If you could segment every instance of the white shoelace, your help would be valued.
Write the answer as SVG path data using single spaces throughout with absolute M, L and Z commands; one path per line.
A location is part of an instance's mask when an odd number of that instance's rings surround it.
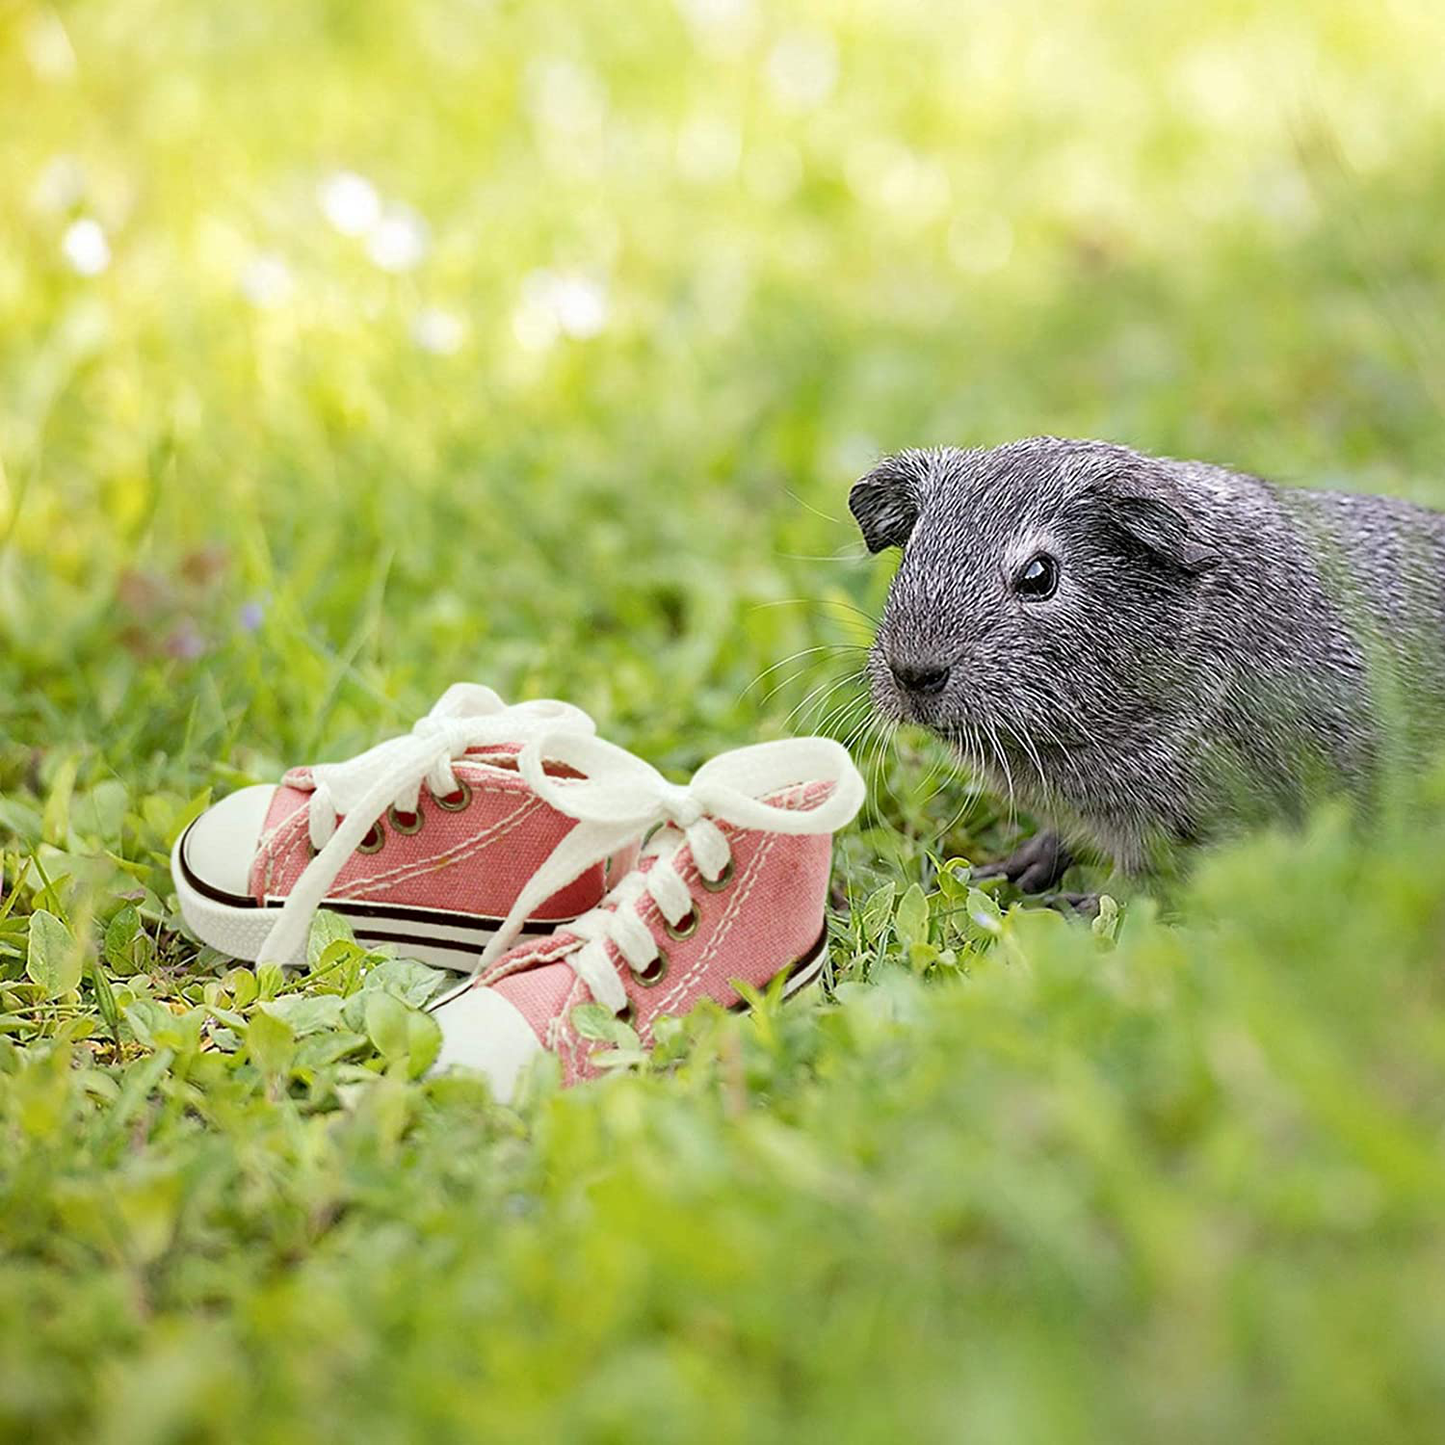
M 578 822 L 529 881 L 480 959 L 474 975 L 484 972 L 512 943 L 531 910 L 589 868 L 659 824 L 665 826 L 649 846 L 650 867 L 631 871 L 599 906 L 564 928 L 587 941 L 563 959 L 587 985 L 594 999 L 616 1014 L 625 1011 L 629 999 L 606 947 L 611 942 L 633 972 L 645 972 L 659 957 L 659 944 L 632 906 L 647 892 L 674 928 L 691 916 L 695 901 L 672 861 L 685 842 L 705 881 L 721 882 L 731 862 L 731 849 L 716 819 L 740 828 L 795 835 L 833 833 L 852 820 L 864 800 L 865 786 L 846 749 L 829 738 L 800 738 L 761 743 L 722 754 L 702 766 L 686 786 L 673 785 L 648 763 L 596 736 L 555 732 L 529 742 L 518 757 L 519 770 L 541 799 Z M 810 808 L 787 808 L 764 799 L 813 782 L 832 784 L 829 795 Z M 546 762 L 561 763 L 581 777 L 555 777 L 545 771 Z
M 315 854 L 291 891 L 259 953 L 262 960 L 291 961 L 302 953 L 312 918 L 346 862 L 391 805 L 401 814 L 416 813 L 423 782 L 435 798 L 451 797 L 461 788 L 452 765 L 472 748 L 525 743 L 540 736 L 589 736 L 596 730 L 592 719 L 578 708 L 549 698 L 508 705 L 490 688 L 463 682 L 449 688 L 411 733 L 388 740 L 345 762 L 316 765 L 311 770 L 315 786 L 308 803 L 308 833 Z

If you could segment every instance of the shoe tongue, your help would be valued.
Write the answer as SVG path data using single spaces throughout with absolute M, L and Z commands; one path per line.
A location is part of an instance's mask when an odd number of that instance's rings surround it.
M 547 1024 L 559 1014 L 577 976 L 566 964 L 555 962 L 524 970 L 501 979 L 491 986 L 494 992 L 503 996 L 519 1010 L 542 1042 L 546 1043 Z

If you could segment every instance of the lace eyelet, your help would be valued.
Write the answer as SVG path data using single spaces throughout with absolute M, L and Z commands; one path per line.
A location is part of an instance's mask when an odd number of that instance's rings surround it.
M 664 928 L 669 937 L 675 940 L 681 940 L 691 937 L 697 930 L 699 923 L 699 914 L 695 904 L 678 924 L 671 923 L 664 915 L 662 919 Z
M 457 778 L 458 786 L 457 790 L 446 796 L 434 796 L 433 800 L 438 807 L 446 811 L 457 812 L 463 811 L 470 805 L 473 796 L 470 784 L 464 779 Z
M 389 809 L 387 814 L 388 820 L 393 830 L 400 835 L 414 835 L 420 831 L 424 822 L 424 817 L 420 810 L 407 814 L 399 812 L 393 804 Z
M 644 988 L 651 988 L 661 983 L 668 973 L 669 959 L 665 950 L 659 948 L 656 958 L 643 969 L 634 973 L 635 980 Z
M 699 881 L 704 888 L 711 892 L 718 892 L 730 883 L 734 875 L 734 862 L 731 855 L 723 870 L 716 879 L 710 880 L 699 874 Z
M 385 842 L 385 831 L 379 819 L 372 824 L 370 829 L 357 846 L 355 852 L 363 854 L 374 854 L 381 850 Z

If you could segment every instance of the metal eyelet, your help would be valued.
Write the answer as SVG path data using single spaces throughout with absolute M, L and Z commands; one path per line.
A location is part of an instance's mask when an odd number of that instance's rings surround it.
M 368 832 L 357 846 L 355 852 L 363 854 L 374 854 L 381 850 L 385 842 L 385 831 L 379 819 L 372 824 Z
M 425 821 L 419 807 L 415 812 L 408 814 L 400 813 L 393 804 L 389 809 L 387 814 L 388 820 L 393 830 L 400 835 L 414 835 L 420 831 Z
M 635 980 L 644 988 L 653 988 L 666 977 L 669 965 L 669 959 L 665 950 L 659 948 L 656 958 L 643 969 L 634 973 Z
M 457 812 L 463 811 L 470 805 L 473 796 L 470 784 L 465 779 L 457 778 L 458 788 L 451 794 L 444 796 L 433 795 L 433 800 L 438 807 L 446 811 Z
M 697 930 L 699 923 L 699 914 L 695 904 L 678 924 L 671 923 L 664 915 L 662 920 L 664 928 L 669 937 L 675 940 L 681 940 L 691 937 Z
M 634 1001 L 630 999 L 624 1008 L 616 1017 L 622 1022 L 629 1025 L 634 1025 L 637 1018 L 637 1009 Z
M 717 892 L 727 886 L 734 876 L 734 861 L 730 856 L 727 863 L 716 879 L 710 880 L 699 874 L 699 880 L 704 888 L 711 892 Z

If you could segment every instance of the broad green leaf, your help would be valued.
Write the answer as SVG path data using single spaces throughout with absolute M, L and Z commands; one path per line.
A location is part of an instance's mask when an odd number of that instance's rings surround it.
M 997 901 L 989 894 L 978 888 L 969 888 L 966 905 L 968 916 L 972 924 L 984 935 L 996 937 L 1003 932 L 1003 918 Z
M 287 1023 L 270 1013 L 258 1009 L 252 1016 L 246 1032 L 247 1051 L 252 1062 L 262 1073 L 271 1078 L 289 1073 L 296 1046 L 295 1036 Z
M 355 937 L 350 924 L 341 914 L 321 908 L 316 914 L 312 922 L 308 936 L 306 953 L 308 970 L 314 972 L 321 964 L 322 957 L 330 945 L 339 942 L 355 944 Z
M 941 958 L 940 950 L 932 943 L 916 941 L 908 945 L 906 953 L 907 960 L 915 973 L 924 973 Z
M 1103 942 L 1112 945 L 1116 939 L 1122 916 L 1118 901 L 1108 894 L 1100 894 L 1098 901 L 1099 910 L 1091 925 L 1093 935 Z
M 362 984 L 365 990 L 379 989 L 391 994 L 414 1007 L 423 1007 L 448 981 L 448 975 L 443 971 L 409 959 L 389 959 L 381 962 L 370 970 Z
M 950 906 L 962 904 L 966 897 L 971 878 L 971 867 L 965 858 L 950 858 L 944 862 L 937 872 L 937 877 L 939 892 Z
M 383 990 L 377 990 L 365 994 L 364 1014 L 366 1030 L 378 1052 L 389 1061 L 405 1056 L 409 1048 L 408 1006 L 393 995 Z
M 344 1000 L 337 994 L 300 995 L 291 994 L 260 1004 L 257 1011 L 266 1013 L 285 1022 L 297 1038 L 338 1026 Z
M 901 943 L 906 947 L 914 943 L 926 943 L 928 939 L 929 915 L 929 903 L 920 885 L 915 883 L 908 888 L 899 903 L 895 917 L 895 927 Z
M 408 1069 L 409 1075 L 414 1078 L 420 1077 L 434 1062 L 440 1051 L 442 1040 L 441 1028 L 435 1017 L 423 1011 L 414 1009 L 409 1011 L 407 1021 L 408 1035 L 407 1039 Z
M 175 1016 L 161 1004 L 153 999 L 143 998 L 126 1005 L 124 1016 L 138 1042 L 144 1046 L 153 1049 L 181 1047 L 181 1039 L 175 1027 Z
M 38 910 L 31 917 L 26 958 L 26 975 L 39 986 L 47 998 L 57 998 L 78 988 L 82 974 L 81 946 L 59 918 L 45 910 Z
M 105 958 L 117 972 L 124 976 L 135 972 L 134 942 L 141 933 L 142 925 L 139 913 L 133 903 L 126 903 L 111 919 L 105 930 L 103 948 Z
M 258 998 L 259 990 L 256 976 L 253 971 L 243 968 L 237 968 L 230 971 L 225 977 L 224 982 L 231 994 L 235 1007 L 240 1010 L 244 1010 Z
M 881 937 L 891 917 L 896 893 L 896 883 L 890 880 L 873 892 L 860 909 L 860 927 L 864 940 L 871 945 Z
M 285 976 L 282 967 L 274 962 L 264 962 L 257 968 L 256 975 L 259 997 L 263 1000 L 274 999 L 281 993 L 285 985 Z
M 298 1071 L 321 1069 L 368 1045 L 369 1041 L 366 1035 L 350 1031 L 338 1031 L 311 1035 L 298 1043 L 292 1066 Z
M 582 1037 L 623 1047 L 638 1048 L 638 1036 L 633 1028 L 603 1005 L 593 1002 L 578 1005 L 573 1008 L 570 1016 L 573 1026 Z

